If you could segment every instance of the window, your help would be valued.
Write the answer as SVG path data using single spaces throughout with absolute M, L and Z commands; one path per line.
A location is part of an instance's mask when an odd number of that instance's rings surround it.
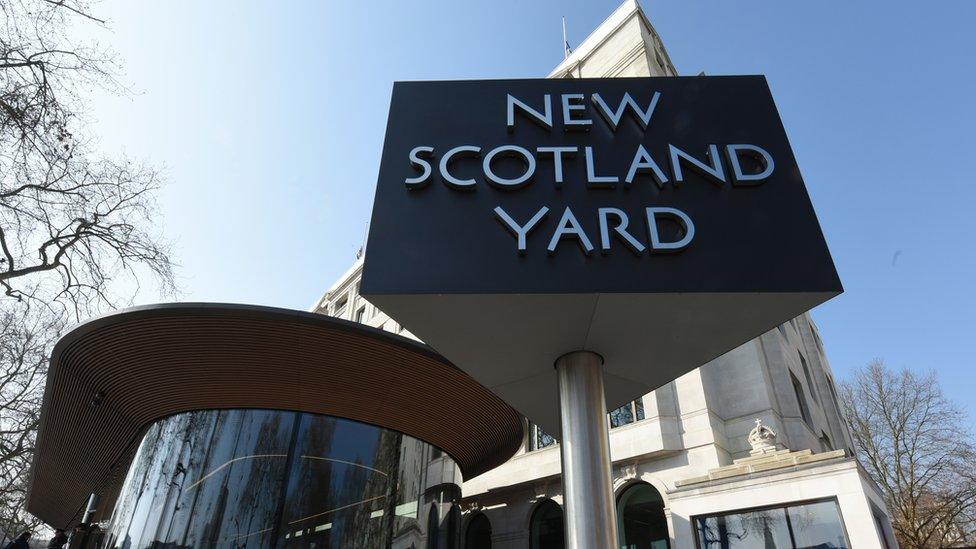
M 781 324 L 776 326 L 781 335 L 783 339 L 788 341 L 787 333 L 785 329 L 785 324 Z
M 438 549 L 439 545 L 438 543 L 439 539 L 439 517 L 436 507 L 432 505 L 428 514 L 427 527 L 427 532 L 426 549 Z
M 466 530 L 464 548 L 467 549 L 491 549 L 491 525 L 489 519 L 482 512 L 471 519 Z
M 823 345 L 817 330 L 813 329 L 811 331 L 814 337 L 815 342 L 821 354 L 825 353 L 824 352 Z
M 897 546 L 888 518 L 881 510 L 872 503 L 871 508 L 872 513 L 878 535 L 882 542 L 884 549 L 895 549 Z
M 532 451 L 537 450 L 554 445 L 557 442 L 555 438 L 548 434 L 535 424 L 530 422 L 528 431 L 529 437 L 529 442 L 528 451 Z
M 761 548 L 794 549 L 820 547 L 825 548 L 850 549 L 837 501 L 832 499 L 753 510 L 746 510 L 694 518 L 699 549 L 745 549 Z
M 826 432 L 821 431 L 820 441 L 823 448 L 823 451 L 828 452 L 834 449 L 830 439 Z
M 655 54 L 656 60 L 661 69 L 664 74 L 667 74 L 667 66 L 659 50 L 655 49 Z
M 667 549 L 669 545 L 669 535 L 663 500 L 658 490 L 649 484 L 641 482 L 635 484 L 623 491 L 618 499 L 617 507 L 618 527 L 618 546 L 623 549 Z
M 563 511 L 553 500 L 546 500 L 537 507 L 532 516 L 530 526 L 530 549 L 564 549 L 564 538 Z
M 807 425 L 812 427 L 812 421 L 810 415 L 809 409 L 801 383 L 791 371 L 790 376 L 802 418 Z
M 610 425 L 613 428 L 639 421 L 645 418 L 642 398 L 637 400 L 630 402 L 619 408 L 609 413 Z
M 348 300 L 348 296 L 343 295 L 340 299 L 338 299 L 334 305 L 333 312 L 333 317 L 341 318 L 345 312 L 345 310 Z
M 359 323 L 363 323 L 365 321 L 366 305 L 363 305 L 357 310 L 355 315 L 354 320 Z
M 797 351 L 798 355 L 804 374 L 812 395 L 815 400 L 820 401 L 820 398 L 809 369 L 808 364 L 803 354 Z M 821 406 L 822 408 L 822 401 Z

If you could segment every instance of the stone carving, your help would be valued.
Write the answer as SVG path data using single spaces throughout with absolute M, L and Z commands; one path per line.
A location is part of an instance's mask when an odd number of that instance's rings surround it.
M 761 419 L 757 418 L 755 421 L 756 425 L 750 432 L 748 436 L 748 441 L 752 448 L 749 455 L 760 455 L 776 451 L 780 448 L 776 441 L 777 435 L 770 427 L 763 425 Z

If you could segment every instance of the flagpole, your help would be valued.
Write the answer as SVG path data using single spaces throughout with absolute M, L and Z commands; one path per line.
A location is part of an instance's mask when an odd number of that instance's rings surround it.
M 568 58 L 570 54 L 570 50 L 568 42 L 566 27 L 566 21 L 565 16 L 562 16 L 563 45 L 564 51 L 564 59 Z

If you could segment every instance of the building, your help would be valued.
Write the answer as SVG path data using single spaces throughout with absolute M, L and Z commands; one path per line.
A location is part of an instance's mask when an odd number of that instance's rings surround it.
M 524 433 L 521 418 L 514 410 L 423 344 L 356 324 L 306 312 L 241 305 L 180 303 L 139 307 L 92 319 L 62 336 L 52 353 L 31 477 L 27 510 L 51 526 L 70 530 L 82 523 L 86 549 L 159 547 L 230 548 L 301 547 L 352 548 L 450 546 L 460 529 L 460 474 L 471 478 L 503 463 L 517 451 Z
M 609 414 L 611 454 L 622 548 L 791 547 L 896 547 L 880 491 L 852 457 L 852 441 L 841 414 L 834 379 L 816 326 L 806 313 Z M 527 420 L 525 442 L 510 461 L 476 478 L 462 483 L 462 547 L 533 548 L 563 547 L 559 442 Z M 635 0 L 626 0 L 548 76 L 553 78 L 675 76 L 676 71 L 657 32 Z M 358 260 L 314 305 L 313 311 L 412 337 L 404 327 L 358 295 L 363 259 Z

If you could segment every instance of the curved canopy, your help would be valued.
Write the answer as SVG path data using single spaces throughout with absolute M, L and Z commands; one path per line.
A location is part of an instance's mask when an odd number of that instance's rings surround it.
M 359 324 L 311 313 L 255 306 L 216 304 L 168 304 L 135 308 L 101 317 L 76 327 L 59 341 L 52 354 L 32 472 L 28 510 L 49 524 L 63 526 L 80 517 L 90 492 L 102 496 L 99 515 L 110 513 L 135 450 L 149 424 L 171 415 L 195 410 L 247 408 L 289 410 L 341 417 L 395 430 L 434 445 L 453 457 L 467 479 L 501 464 L 516 452 L 522 440 L 522 416 L 427 346 Z

